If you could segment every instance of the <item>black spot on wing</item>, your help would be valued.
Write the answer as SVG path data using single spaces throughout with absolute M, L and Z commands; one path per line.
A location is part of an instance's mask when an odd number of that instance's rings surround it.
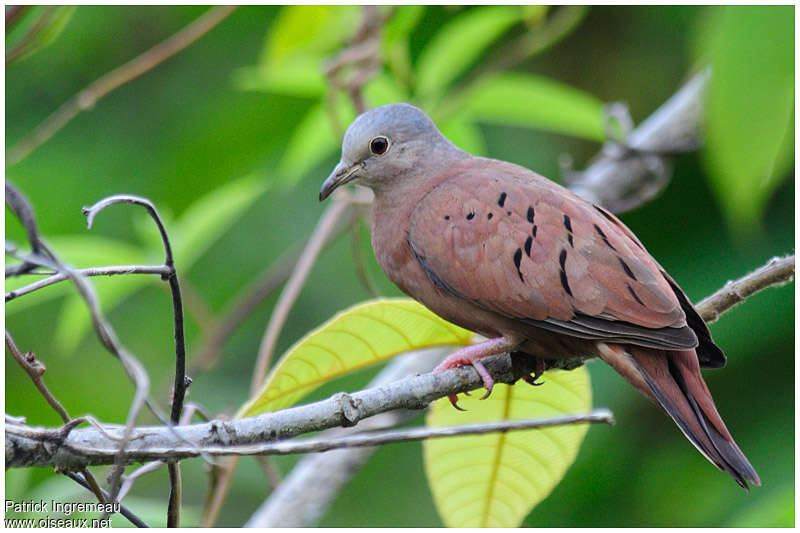
M 564 249 L 562 249 L 559 256 L 560 270 L 560 279 L 562 286 L 567 294 L 572 297 L 572 293 L 570 288 L 565 270 L 565 264 L 567 255 L 567 251 Z
M 620 257 L 618 257 L 618 259 L 623 269 L 628 276 L 633 279 L 633 280 L 638 281 L 632 271 L 624 260 Z
M 497 202 L 499 207 L 503 207 L 506 199 L 507 197 L 507 193 L 503 191 L 499 197 L 498 202 Z
M 514 254 L 513 259 L 516 268 L 521 281 L 524 283 L 524 279 L 520 269 L 521 262 L 522 256 L 522 251 L 519 247 Z
M 467 214 L 465 218 L 468 220 L 472 220 L 475 216 L 475 213 L 473 212 L 471 212 Z
M 615 251 L 616 251 L 616 248 L 608 241 L 607 237 L 600 227 L 599 226 L 595 224 L 594 227 L 599 236 L 600 236 L 606 245 L 611 249 Z
M 526 218 L 529 223 L 533 223 L 535 214 L 534 208 L 530 205 L 527 210 L 526 217 Z
M 571 220 L 568 215 L 564 214 L 563 217 L 563 223 L 568 233 L 567 237 L 569 245 L 574 249 L 573 235 L 572 231 Z
M 640 299 L 637 295 L 634 290 L 630 285 L 631 284 L 626 284 L 627 288 L 629 292 L 633 297 L 640 305 L 644 306 L 643 302 Z
M 535 239 L 537 232 L 537 227 L 535 224 L 532 228 L 532 235 Z
M 530 257 L 532 242 L 533 238 L 530 236 L 528 236 L 525 242 L 524 246 L 525 252 L 528 257 Z
M 487 214 L 487 219 L 491 220 L 493 217 L 493 212 L 492 214 L 491 212 Z

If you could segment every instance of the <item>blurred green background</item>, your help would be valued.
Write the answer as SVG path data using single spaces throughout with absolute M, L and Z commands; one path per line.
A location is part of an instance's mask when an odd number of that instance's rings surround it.
M 426 108 L 458 144 L 490 156 L 516 162 L 559 180 L 558 156 L 571 154 L 578 169 L 598 150 L 602 135 L 601 102 L 626 101 L 636 123 L 644 119 L 705 63 L 714 62 L 707 148 L 677 157 L 670 186 L 652 202 L 621 217 L 695 302 L 775 256 L 794 252 L 793 8 L 653 7 L 601 7 L 559 15 L 559 10 L 440 6 L 403 6 L 391 17 L 380 48 L 387 61 L 365 93 L 368 107 L 406 98 Z M 321 61 L 341 50 L 358 27 L 362 8 L 343 6 L 303 12 L 274 6 L 240 8 L 194 45 L 107 96 L 5 174 L 32 201 L 45 239 L 74 266 L 159 262 L 162 256 L 153 224 L 134 207 L 116 206 L 102 213 L 88 232 L 80 208 L 113 193 L 132 193 L 150 198 L 167 220 L 188 307 L 189 360 L 198 353 L 209 326 L 262 270 L 309 237 L 323 208 L 316 200 L 319 186 L 338 159 L 339 130 L 329 122 Z M 757 294 L 710 326 L 715 339 L 728 355 L 728 367 L 704 373 L 725 421 L 765 483 L 748 494 L 707 463 L 664 415 L 602 363 L 590 362 L 595 404 L 613 410 L 617 426 L 591 427 L 576 461 L 560 485 L 524 520 L 526 526 L 794 526 L 794 284 Z M 63 30 L 31 55 L 6 65 L 6 145 L 7 151 L 77 91 L 180 29 L 207 10 L 201 7 L 81 7 L 64 16 Z M 132 397 L 132 385 L 86 327 L 87 315 L 64 285 L 7 303 L 6 325 L 22 350 L 34 351 L 47 366 L 46 383 L 74 417 L 88 412 L 105 422 L 123 422 Z M 424 477 L 419 443 L 383 447 L 343 492 L 322 521 L 323 526 L 441 526 Z M 93 278 L 111 320 L 122 341 L 149 369 L 154 397 L 166 406 L 173 368 L 171 309 L 167 287 L 157 278 Z M 355 275 L 351 240 L 345 234 L 322 253 L 281 334 L 277 354 L 339 310 L 369 297 Z M 258 344 L 278 293 L 260 305 L 226 343 L 215 367 L 195 376 L 188 398 L 216 414 L 232 414 L 246 399 Z M 559 81 L 552 97 L 564 105 L 562 117 L 537 116 L 535 95 L 526 101 L 533 110 L 511 118 L 469 90 L 487 67 L 496 64 L 529 80 Z M 252 459 L 243 460 L 217 525 L 241 526 L 268 494 L 270 484 Z M 6 357 L 6 411 L 37 426 L 60 423 L 12 358 Z M 6 498 L 87 498 L 76 484 L 45 469 L 6 471 Z M 163 524 L 168 486 L 165 470 L 139 480 L 125 503 L 154 525 Z M 206 466 L 196 460 L 183 462 L 185 525 L 198 524 L 208 484 Z M 557 16 L 571 18 L 570 29 L 512 65 L 501 65 L 506 45 L 553 28 Z M 399 294 L 376 267 L 363 225 L 360 242 L 372 277 L 384 295 Z M 341 379 L 314 394 L 314 398 L 363 387 L 374 369 Z M 6 239 L 24 245 L 22 228 L 6 208 Z M 342 127 L 355 115 L 344 97 L 334 101 Z M 757 80 L 746 98 L 734 90 L 739 80 Z M 7 36 L 7 50 L 25 34 L 24 24 Z M 297 458 L 280 456 L 275 463 L 287 473 Z

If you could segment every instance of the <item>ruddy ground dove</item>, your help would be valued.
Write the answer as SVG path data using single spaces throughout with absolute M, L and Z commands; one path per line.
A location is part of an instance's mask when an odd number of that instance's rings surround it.
M 399 288 L 447 320 L 485 336 L 489 340 L 458 350 L 436 369 L 472 364 L 483 378 L 488 394 L 494 382 L 479 359 L 502 352 L 521 352 L 537 358 L 537 369 L 558 365 L 558 360 L 598 356 L 664 409 L 698 450 L 745 489 L 748 481 L 760 486 L 759 477 L 730 435 L 701 376 L 700 367 L 723 367 L 726 356 L 713 342 L 709 330 L 679 286 L 649 254 L 633 233 L 617 217 L 528 169 L 507 162 L 470 155 L 448 141 L 424 112 L 408 104 L 392 104 L 365 112 L 352 123 L 344 137 L 341 161 L 320 190 L 320 201 L 344 183 L 354 182 L 371 188 L 376 193 L 371 215 L 373 248 L 381 268 Z

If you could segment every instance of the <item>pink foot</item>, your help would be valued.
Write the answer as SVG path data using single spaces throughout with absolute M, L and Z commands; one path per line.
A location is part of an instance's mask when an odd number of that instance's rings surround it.
M 487 398 L 491 393 L 495 381 L 480 361 L 481 358 L 513 350 L 519 343 L 503 337 L 498 337 L 473 345 L 465 347 L 453 353 L 440 363 L 433 371 L 439 371 L 459 366 L 472 365 L 481 377 L 487 392 L 481 399 Z M 447 396 L 453 406 L 457 409 L 465 410 L 457 405 L 457 395 Z

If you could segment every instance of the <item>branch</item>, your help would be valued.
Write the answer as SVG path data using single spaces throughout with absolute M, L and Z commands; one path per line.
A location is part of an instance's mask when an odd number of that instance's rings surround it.
M 725 286 L 710 296 L 704 299 L 696 305 L 696 309 L 705 322 L 710 323 L 716 321 L 720 315 L 745 300 L 752 295 L 768 287 L 780 286 L 793 280 L 795 267 L 795 255 L 790 255 L 782 258 L 774 257 L 766 264 L 736 281 L 728 281 Z
M 117 266 L 94 267 L 74 270 L 78 274 L 86 277 L 137 274 L 156 274 L 163 277 L 169 274 L 169 268 L 163 265 L 121 265 Z M 5 294 L 5 301 L 7 302 L 48 286 L 69 279 L 64 273 L 50 272 L 41 272 L 35 271 L 26 273 L 30 275 L 48 275 L 48 277 L 17 289 L 12 290 Z
M 704 90 L 711 75 L 709 68 L 697 74 L 677 92 L 635 129 L 630 134 L 622 145 L 615 143 L 607 144 L 584 171 L 572 173 L 568 176 L 570 189 L 589 201 L 602 205 L 614 212 L 619 213 L 633 209 L 645 203 L 661 192 L 668 182 L 670 166 L 668 154 L 695 149 L 699 144 Z
M 305 433 L 341 426 L 348 427 L 377 414 L 396 409 L 421 409 L 434 400 L 444 396 L 478 388 L 483 384 L 480 376 L 469 366 L 409 377 L 384 386 L 368 389 L 351 394 L 339 393 L 326 400 L 243 419 L 173 427 L 156 426 L 135 428 L 127 440 L 123 455 L 127 464 L 165 458 L 174 460 L 197 456 L 209 449 L 213 455 L 247 453 L 251 444 L 283 440 Z M 41 466 L 58 466 L 69 470 L 96 464 L 107 464 L 119 450 L 121 428 L 109 425 L 103 432 L 95 428 L 73 429 L 65 436 L 62 428 L 48 429 L 23 426 L 7 426 L 6 467 Z M 502 355 L 485 359 L 485 365 L 497 382 L 513 383 L 521 376 L 534 370 L 529 361 L 515 358 L 513 366 L 511 356 Z
M 49 139 L 82 111 L 90 109 L 101 99 L 111 92 L 155 67 L 167 59 L 189 46 L 212 29 L 234 11 L 237 6 L 219 6 L 210 9 L 200 17 L 172 36 L 130 61 L 106 74 L 75 95 L 47 118 L 28 135 L 7 151 L 6 167 L 14 166 Z

